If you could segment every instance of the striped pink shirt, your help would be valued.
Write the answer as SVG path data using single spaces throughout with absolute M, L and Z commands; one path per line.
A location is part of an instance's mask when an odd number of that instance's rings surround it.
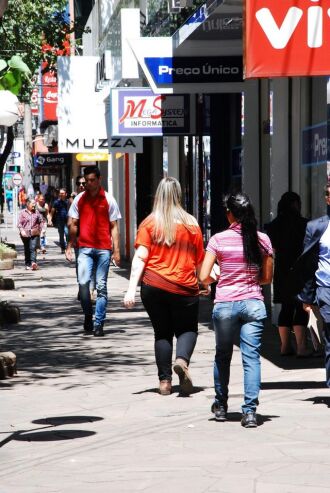
M 220 277 L 216 289 L 216 294 L 214 302 L 238 301 L 248 299 L 258 299 L 263 300 L 261 288 L 258 282 L 258 268 L 253 266 L 248 266 L 244 258 L 243 245 L 241 233 L 241 224 L 233 223 L 226 231 L 216 234 L 210 238 L 206 250 L 216 256 L 220 269 Z M 271 242 L 269 238 L 266 234 L 258 232 L 259 239 L 264 255 L 271 256 L 273 252 Z

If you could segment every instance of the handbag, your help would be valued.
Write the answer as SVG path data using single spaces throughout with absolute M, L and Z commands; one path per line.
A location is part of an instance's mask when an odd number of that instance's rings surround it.
M 40 236 L 40 229 L 38 228 L 32 228 L 31 231 L 31 236 Z

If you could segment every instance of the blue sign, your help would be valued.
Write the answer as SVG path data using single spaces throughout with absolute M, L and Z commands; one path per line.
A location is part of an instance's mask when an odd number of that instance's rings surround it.
M 14 151 L 10 153 L 10 156 L 13 158 L 19 158 L 21 155 L 21 153 L 16 151 Z
M 186 84 L 193 83 L 208 83 L 231 82 L 242 82 L 243 78 L 243 62 L 241 56 L 218 56 L 214 57 L 149 57 L 144 59 L 146 65 L 156 85 L 182 83 Z
M 305 128 L 302 132 L 302 166 L 316 166 L 325 164 L 330 160 L 330 156 L 329 154 L 330 148 L 328 144 L 327 130 L 328 126 L 326 122 L 320 124 Z

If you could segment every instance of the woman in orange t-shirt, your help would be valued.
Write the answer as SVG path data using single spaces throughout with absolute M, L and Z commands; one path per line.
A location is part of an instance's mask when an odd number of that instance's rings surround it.
M 124 301 L 126 307 L 134 307 L 137 285 L 141 278 L 141 299 L 153 325 L 155 336 L 155 354 L 160 384 L 159 389 L 160 395 L 170 395 L 172 388 L 172 365 L 173 337 L 177 337 L 176 352 L 176 359 L 173 369 L 179 376 L 180 391 L 185 394 L 191 394 L 193 387 L 188 368 L 197 339 L 198 323 L 199 290 L 197 276 L 204 257 L 203 239 L 201 231 L 195 218 L 186 212 L 181 205 L 181 186 L 175 178 L 168 177 L 162 179 L 157 189 L 152 212 L 139 226 L 135 243 L 136 250 L 132 263 L 129 285 Z

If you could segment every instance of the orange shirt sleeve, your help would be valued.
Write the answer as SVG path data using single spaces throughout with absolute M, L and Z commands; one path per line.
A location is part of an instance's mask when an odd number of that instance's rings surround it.
M 140 245 L 144 246 L 150 250 L 152 243 L 151 230 L 150 225 L 147 220 L 144 220 L 140 225 L 138 229 L 135 241 L 135 248 L 138 248 Z
M 204 259 L 205 253 L 203 241 L 202 233 L 199 227 L 198 226 L 198 231 L 196 243 L 196 265 L 199 265 Z

